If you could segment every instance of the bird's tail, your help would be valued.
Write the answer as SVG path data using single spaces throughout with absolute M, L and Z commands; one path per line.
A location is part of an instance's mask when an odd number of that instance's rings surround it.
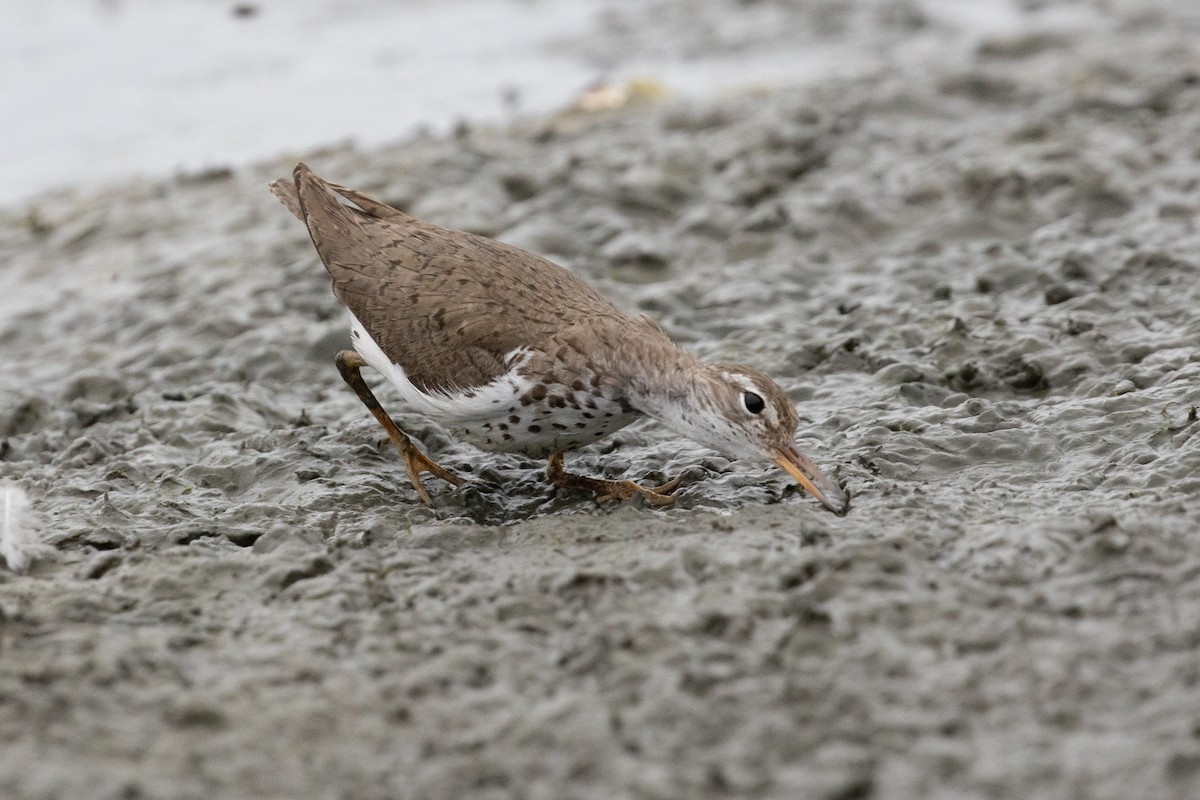
M 292 214 L 302 221 L 306 221 L 306 214 L 300 198 L 301 190 L 308 190 L 311 197 L 313 189 L 324 189 L 350 202 L 369 217 L 382 218 L 405 216 L 401 211 L 350 188 L 329 182 L 314 174 L 308 166 L 299 162 L 294 171 L 292 180 L 278 179 L 269 184 L 270 190 L 288 209 Z
M 304 215 L 301 207 L 296 183 L 292 180 L 282 178 L 272 181 L 269 185 L 270 191 L 293 215 L 304 222 Z

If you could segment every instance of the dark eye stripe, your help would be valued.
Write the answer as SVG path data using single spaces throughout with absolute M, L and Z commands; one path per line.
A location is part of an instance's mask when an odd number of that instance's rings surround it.
M 751 413 L 756 415 L 762 412 L 765 408 L 765 403 L 762 397 L 754 392 L 746 391 L 742 397 L 745 408 Z

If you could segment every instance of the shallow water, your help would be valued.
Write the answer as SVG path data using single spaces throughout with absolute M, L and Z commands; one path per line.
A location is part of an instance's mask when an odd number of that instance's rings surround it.
M 340 146 L 305 156 L 317 171 L 437 222 L 497 236 L 566 263 L 631 311 L 646 311 L 702 357 L 750 362 L 776 377 L 798 400 L 802 448 L 851 488 L 855 507 L 845 519 L 826 514 L 773 467 L 734 463 L 643 423 L 568 462 L 582 472 L 651 480 L 699 467 L 672 510 L 606 506 L 548 488 L 536 461 L 477 453 L 412 415 L 395 415 L 442 463 L 501 485 L 501 492 L 430 485 L 434 507 L 420 506 L 378 428 L 331 367 L 347 328 L 301 228 L 264 189 L 291 161 L 95 194 L 60 193 L 7 212 L 0 227 L 7 312 L 0 328 L 0 479 L 17 479 L 35 496 L 59 555 L 23 577 L 0 571 L 0 794 L 22 797 L 508 797 L 1193 797 L 1200 791 L 1196 649 L 1200 642 L 1200 421 L 1200 280 L 1197 18 L 1186 6 L 1097 5 L 1084 28 L 1040 33 L 1040 11 L 1026 11 L 1026 33 L 988 40 L 968 56 L 938 53 L 905 68 L 810 88 L 546 119 L 364 151 Z

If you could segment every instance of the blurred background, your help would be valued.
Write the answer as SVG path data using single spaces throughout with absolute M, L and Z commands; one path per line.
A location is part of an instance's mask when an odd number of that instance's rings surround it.
M 416 130 L 446 131 L 459 122 L 495 123 L 519 114 L 540 114 L 569 106 L 600 82 L 618 90 L 606 100 L 620 102 L 629 83 L 686 96 L 790 85 L 865 72 L 929 56 L 931 49 L 970 48 L 980 39 L 1031 24 L 1061 26 L 1086 24 L 1090 3 L 1025 3 L 1003 0 L 538 0 L 58 0 L 7 0 L 0 7 L 0 104 L 8 121 L 0 127 L 0 203 L 10 205 L 56 185 L 88 186 L 134 175 L 152 176 L 236 166 L 263 158 L 351 139 L 366 146 L 409 136 Z

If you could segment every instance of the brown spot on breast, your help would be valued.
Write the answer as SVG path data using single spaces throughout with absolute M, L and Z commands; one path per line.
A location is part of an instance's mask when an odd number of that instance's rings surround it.
M 527 430 L 532 433 L 540 433 L 542 429 L 537 425 L 530 425 Z
M 509 417 L 509 421 L 514 424 L 518 424 L 521 420 L 520 416 L 514 414 Z

